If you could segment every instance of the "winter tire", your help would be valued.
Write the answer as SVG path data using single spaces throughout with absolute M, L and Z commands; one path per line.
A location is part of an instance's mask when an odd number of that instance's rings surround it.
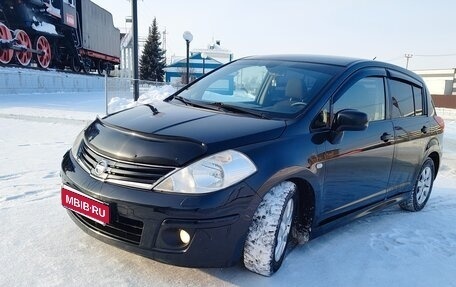
M 255 212 L 251 226 L 250 226 L 244 248 L 244 264 L 246 268 L 256 273 L 266 276 L 270 276 L 279 269 L 285 256 L 286 250 L 290 237 L 290 232 L 294 219 L 296 203 L 296 185 L 291 182 L 283 182 L 272 188 L 265 196 Z
M 432 189 L 435 176 L 435 170 L 433 160 L 428 157 L 422 166 L 415 184 L 413 189 L 410 193 L 408 198 L 404 201 L 400 203 L 400 207 L 405 210 L 412 211 L 419 211 L 424 208 L 430 196 Z

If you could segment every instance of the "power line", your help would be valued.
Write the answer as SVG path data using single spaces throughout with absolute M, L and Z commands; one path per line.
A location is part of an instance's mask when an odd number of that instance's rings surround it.
M 413 56 L 418 57 L 443 57 L 452 56 L 456 56 L 456 53 L 452 53 L 448 54 L 416 54 Z
M 451 53 L 447 54 L 413 54 L 413 57 L 447 57 L 456 56 L 456 53 Z M 402 55 L 390 59 L 384 60 L 382 61 L 389 62 L 393 62 L 399 60 L 404 59 L 404 56 Z

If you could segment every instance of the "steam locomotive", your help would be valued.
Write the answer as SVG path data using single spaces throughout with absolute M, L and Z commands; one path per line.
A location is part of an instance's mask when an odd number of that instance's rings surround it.
M 67 66 L 76 72 L 82 72 L 98 71 L 99 74 L 108 73 L 120 62 L 120 31 L 113 26 L 112 14 L 88 0 L 0 0 L 0 63 L 4 65 L 12 63 L 17 63 L 23 66 L 31 66 L 32 59 L 41 68 L 54 68 L 64 70 Z

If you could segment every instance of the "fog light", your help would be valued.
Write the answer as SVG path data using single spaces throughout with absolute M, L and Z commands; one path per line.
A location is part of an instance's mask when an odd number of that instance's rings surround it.
M 181 243 L 188 244 L 190 241 L 190 234 L 186 231 L 182 229 L 181 228 L 179 234 L 180 236 L 180 240 L 183 242 Z

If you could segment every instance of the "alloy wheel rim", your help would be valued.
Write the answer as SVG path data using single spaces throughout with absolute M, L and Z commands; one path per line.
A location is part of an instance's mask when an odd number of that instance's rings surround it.
M 426 201 L 430 192 L 432 180 L 432 173 L 431 168 L 427 166 L 423 170 L 420 175 L 419 179 L 417 183 L 416 198 L 418 204 L 421 205 Z
M 285 250 L 286 245 L 288 240 L 288 236 L 291 228 L 293 211 L 294 206 L 294 202 L 292 198 L 290 198 L 288 202 L 284 212 L 281 220 L 277 237 L 277 242 L 275 250 L 275 254 L 274 254 L 276 263 L 278 261 L 279 261 Z

